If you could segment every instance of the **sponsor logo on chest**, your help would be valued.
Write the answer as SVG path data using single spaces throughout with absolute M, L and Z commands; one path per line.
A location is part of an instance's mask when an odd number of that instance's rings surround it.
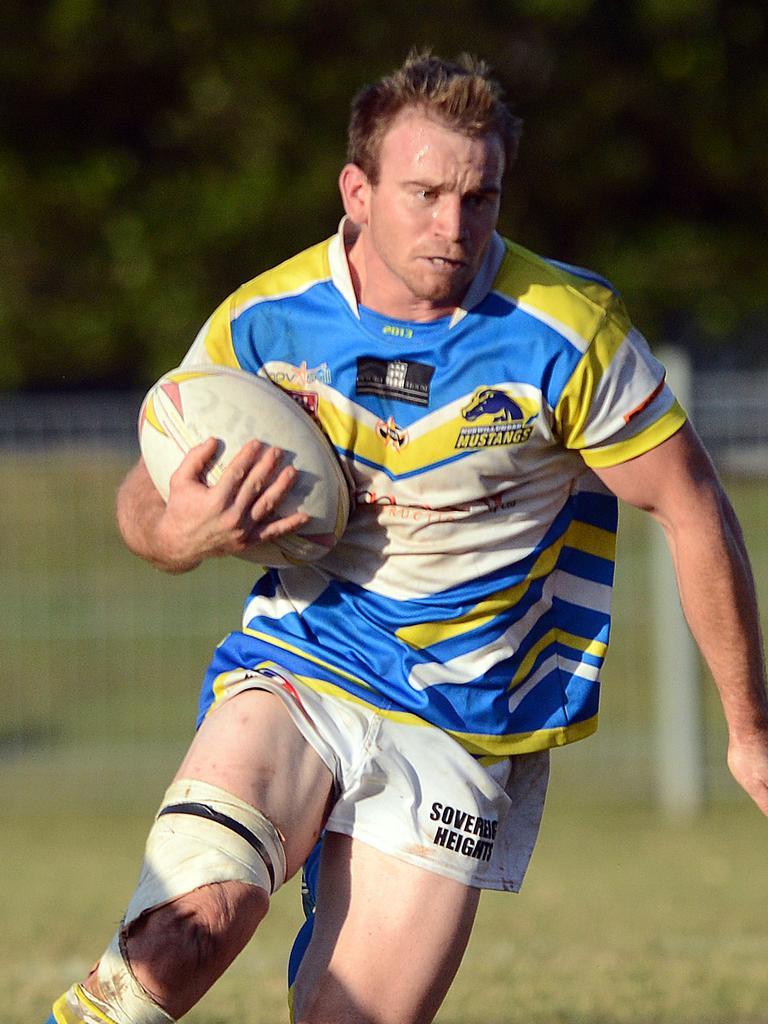
M 402 360 L 385 360 L 370 356 L 357 358 L 356 393 L 360 395 L 375 395 L 381 397 L 394 399 L 421 406 L 427 406 L 429 402 L 431 381 L 436 367 L 427 364 Z

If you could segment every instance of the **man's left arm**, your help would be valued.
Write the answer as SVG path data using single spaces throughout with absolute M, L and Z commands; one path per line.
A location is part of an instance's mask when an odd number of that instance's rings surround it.
M 712 673 L 724 710 L 729 732 L 728 764 L 733 776 L 768 816 L 768 706 L 762 638 L 753 577 L 740 526 L 710 459 L 692 427 L 687 424 L 655 448 L 622 464 L 593 470 L 616 497 L 649 512 L 664 528 L 674 563 L 682 607 L 692 633 Z

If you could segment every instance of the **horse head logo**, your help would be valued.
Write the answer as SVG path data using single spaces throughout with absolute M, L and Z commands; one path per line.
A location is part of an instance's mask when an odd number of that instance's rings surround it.
M 468 405 L 462 411 L 462 415 L 469 423 L 485 415 L 493 416 L 492 423 L 503 423 L 521 420 L 525 419 L 524 413 L 515 401 L 511 399 L 507 393 L 501 390 L 493 388 L 484 388 L 477 391 Z

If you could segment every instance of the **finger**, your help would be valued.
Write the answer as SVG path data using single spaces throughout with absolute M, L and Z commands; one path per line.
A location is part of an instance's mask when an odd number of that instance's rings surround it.
M 202 480 L 203 474 L 208 464 L 214 457 L 218 448 L 218 440 L 214 437 L 210 437 L 201 443 L 189 449 L 174 473 L 181 479 L 188 480 L 196 479 Z
M 262 462 L 266 455 L 272 449 L 265 449 L 261 442 L 255 439 L 248 442 L 238 451 L 224 471 L 215 487 L 223 508 L 233 504 L 241 489 L 248 479 L 253 469 Z M 272 461 L 267 457 L 267 465 Z M 264 477 L 269 474 L 265 470 Z
M 250 512 L 251 519 L 256 523 L 264 523 L 276 520 L 280 503 L 294 485 L 298 477 L 298 471 L 292 466 L 286 466 L 264 487 L 254 502 Z M 300 526 L 310 518 L 303 513 L 293 513 L 303 515 Z
M 261 496 L 268 488 L 274 480 L 280 468 L 284 452 L 278 448 L 263 448 L 257 460 L 239 486 L 233 500 L 233 507 L 245 518 L 251 521 L 255 504 Z
M 285 517 L 259 524 L 258 527 L 250 537 L 250 542 L 272 540 L 298 530 L 308 522 L 310 517 L 306 513 L 296 512 Z

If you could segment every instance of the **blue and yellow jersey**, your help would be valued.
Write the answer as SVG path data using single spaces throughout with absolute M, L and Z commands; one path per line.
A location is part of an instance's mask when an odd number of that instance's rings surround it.
M 354 510 L 343 540 L 320 563 L 262 574 L 246 601 L 240 645 L 243 666 L 274 659 L 314 688 L 373 706 L 388 715 L 426 720 L 448 732 L 474 755 L 503 755 L 560 745 L 590 734 L 597 725 L 599 676 L 609 637 L 618 504 L 590 469 L 618 464 L 658 445 L 680 428 L 686 418 L 664 381 L 664 371 L 631 323 L 615 290 L 591 273 L 549 261 L 495 236 L 480 274 L 454 316 L 426 324 L 394 320 L 357 305 L 345 256 L 342 224 L 341 233 L 243 285 L 211 316 L 186 357 L 186 363 L 216 362 L 266 376 L 298 399 L 322 424 L 354 484 Z

